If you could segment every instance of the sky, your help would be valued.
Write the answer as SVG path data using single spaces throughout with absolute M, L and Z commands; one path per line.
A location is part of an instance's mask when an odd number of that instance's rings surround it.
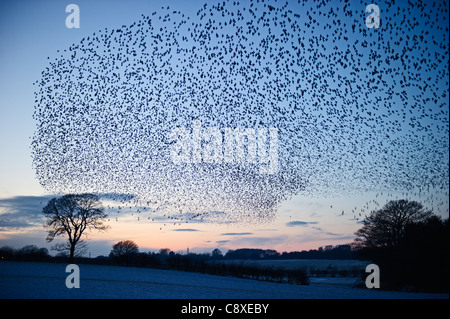
M 384 42 L 377 44 L 377 49 L 365 52 L 352 69 L 384 70 L 383 79 L 377 83 L 382 92 L 378 101 L 374 84 L 364 71 L 354 74 L 341 64 L 329 65 L 329 53 L 340 50 L 327 41 L 321 42 L 326 54 L 318 57 L 304 51 L 307 63 L 292 72 L 301 72 L 296 83 L 306 88 L 303 100 L 303 112 L 310 114 L 307 124 L 274 116 L 268 124 L 280 126 L 280 172 L 277 182 L 286 181 L 290 175 L 297 180 L 269 188 L 256 191 L 260 185 L 255 177 L 245 186 L 232 184 L 236 193 L 243 188 L 253 196 L 268 196 L 271 191 L 285 192 L 292 186 L 295 192 L 278 201 L 275 217 L 264 220 L 239 222 L 239 215 L 228 221 L 186 219 L 176 223 L 168 214 L 138 215 L 135 205 L 143 207 L 146 200 L 126 204 L 105 200 L 104 206 L 123 206 L 119 215 L 114 209 L 107 209 L 110 230 L 104 233 L 87 233 L 91 256 L 107 255 L 113 244 L 121 240 L 134 240 L 143 252 L 167 248 L 178 251 L 210 252 L 214 249 L 260 248 L 290 251 L 313 249 L 323 246 L 351 243 L 363 217 L 389 200 L 404 198 L 418 200 L 444 218 L 448 218 L 448 34 L 448 2 L 446 18 L 441 18 L 433 11 L 430 17 L 415 15 L 409 23 L 418 25 L 411 34 L 424 35 L 430 43 L 430 55 L 419 58 L 423 43 L 412 39 L 404 45 L 404 30 L 394 31 L 388 29 L 400 23 L 401 15 L 394 14 L 406 10 L 406 4 L 388 5 L 380 1 L 381 15 L 381 29 L 368 29 L 365 25 L 365 4 L 350 1 L 354 16 L 343 15 L 344 2 L 330 3 L 326 9 L 336 8 L 330 19 L 320 7 L 305 15 L 305 7 L 310 10 L 318 3 L 306 1 L 306 6 L 288 0 L 291 14 L 300 14 L 302 41 L 312 47 L 321 34 L 340 38 L 339 46 L 345 46 L 349 41 L 355 47 L 364 46 L 364 38 L 356 33 L 345 34 L 352 26 L 339 26 L 338 20 L 359 21 L 358 28 L 374 43 L 388 33 L 392 48 Z M 73 1 L 80 7 L 80 28 L 67 28 L 65 7 L 72 2 L 56 1 L 1 1 L 0 9 L 0 246 L 9 245 L 18 248 L 28 244 L 50 248 L 43 225 L 42 209 L 49 200 L 71 187 L 62 176 L 49 183 L 47 175 L 54 165 L 60 165 L 63 173 L 81 183 L 80 191 L 95 191 L 94 183 L 89 186 L 73 171 L 87 166 L 69 158 L 64 164 L 59 153 L 38 159 L 45 163 L 43 171 L 37 171 L 33 164 L 37 157 L 32 148 L 32 141 L 38 141 L 41 152 L 55 135 L 44 136 L 38 128 L 45 127 L 46 112 L 34 120 L 33 115 L 40 106 L 34 100 L 39 88 L 34 82 L 49 79 L 48 74 L 55 71 L 55 66 L 48 69 L 50 61 L 71 61 L 66 53 L 60 54 L 100 30 L 114 30 L 131 25 L 148 15 L 157 30 L 157 18 L 178 11 L 195 21 L 205 23 L 196 13 L 206 4 L 213 6 L 216 1 Z M 389 65 L 401 73 L 394 75 L 385 61 L 396 54 L 411 59 L 411 68 L 403 69 L 394 61 Z M 132 193 L 121 183 L 112 187 L 100 183 L 98 193 Z M 193 69 L 176 65 L 175 72 L 199 75 L 195 62 Z M 357 108 L 363 108 L 361 115 L 366 121 L 351 123 L 349 114 L 359 114 Z M 276 73 L 266 77 L 270 89 L 262 92 L 267 95 L 277 82 Z M 390 144 L 383 132 L 393 135 L 392 125 L 401 126 Z M 282 127 L 294 126 L 298 134 L 285 136 Z M 297 176 L 307 176 L 311 184 L 302 189 Z M 217 100 L 233 99 L 230 92 L 223 88 L 224 95 L 215 96 Z M 427 34 L 427 20 L 433 20 L 432 27 L 439 31 L 434 34 Z M 411 106 L 411 111 L 403 113 L 401 106 L 391 107 L 389 103 Z M 420 103 L 433 96 L 434 92 L 437 100 L 425 106 Z M 214 125 L 232 123 L 228 120 L 212 119 Z M 250 9 L 251 1 L 241 1 L 240 7 Z M 343 88 L 348 88 L 350 93 L 331 96 Z M 284 2 L 264 2 L 280 9 Z M 292 107 L 288 100 L 279 104 L 280 108 Z M 357 81 L 339 83 L 339 76 Z M 64 123 L 64 109 L 55 122 Z M 315 82 L 320 84 L 320 89 L 307 90 Z M 377 69 L 369 63 L 370 58 L 379 62 Z M 245 79 L 245 75 L 237 75 L 231 82 Z M 345 122 L 334 122 L 342 112 Z M 355 88 L 365 94 L 351 96 Z M 376 109 L 370 99 L 384 105 Z M 80 133 L 72 137 L 74 141 L 85 137 Z M 358 149 L 358 155 L 348 150 L 355 145 Z M 297 147 L 303 151 L 292 151 L 285 145 Z M 326 131 L 327 124 L 340 132 Z M 253 41 L 267 36 L 267 29 Z M 304 164 L 312 158 L 318 161 L 311 165 Z M 409 8 L 414 13 L 421 13 L 420 8 Z M 245 114 L 245 105 L 235 113 Z M 124 159 L 109 165 L 129 163 Z M 403 88 L 407 78 L 413 85 Z M 319 23 L 307 22 L 310 15 Z M 249 99 L 255 98 L 257 93 L 248 93 Z M 314 109 L 316 104 L 324 105 L 324 109 Z M 92 171 L 93 180 L 101 174 Z M 172 186 L 161 181 L 161 188 Z M 247 12 L 243 22 L 251 21 Z M 89 146 L 90 151 L 99 151 L 95 146 Z M 436 52 L 445 56 L 440 62 Z M 319 30 L 317 25 L 332 27 Z M 370 154 L 371 149 L 379 151 L 376 155 Z M 275 61 L 267 61 L 267 66 L 274 65 Z M 334 31 L 345 31 L 341 37 Z M 192 188 L 186 187 L 183 191 L 193 192 Z M 194 212 L 186 208 L 184 215 Z M 404 90 L 394 94 L 389 90 Z M 258 107 L 248 102 L 252 110 Z M 325 71 L 314 69 L 321 65 Z M 161 128 L 173 127 L 163 123 Z M 366 139 L 354 144 L 362 136 Z M 400 50 L 401 46 L 412 50 Z M 198 86 L 205 84 L 199 79 Z M 182 45 L 193 45 L 188 41 Z

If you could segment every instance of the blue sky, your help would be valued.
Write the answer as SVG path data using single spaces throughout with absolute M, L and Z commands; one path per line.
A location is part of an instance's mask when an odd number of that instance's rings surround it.
M 306 92 L 304 97 L 309 106 L 319 102 L 329 107 L 329 111 L 354 111 L 357 103 L 379 119 L 389 116 L 389 126 L 397 116 L 404 127 L 397 137 L 396 143 L 407 140 L 410 144 L 389 143 L 380 133 L 386 126 L 377 127 L 374 120 L 369 129 L 362 123 L 356 127 L 374 135 L 367 135 L 367 146 L 374 140 L 386 153 L 386 162 L 380 163 L 381 155 L 364 155 L 365 165 L 359 166 L 352 161 L 351 153 L 348 162 L 344 160 L 347 155 L 334 148 L 346 146 L 346 139 L 354 141 L 350 129 L 340 136 L 323 133 L 327 125 L 336 125 L 322 120 L 326 111 L 315 111 L 319 120 L 315 128 L 321 140 L 329 143 L 316 144 L 310 135 L 304 137 L 304 146 L 311 154 L 327 152 L 313 167 L 301 166 L 316 179 L 312 182 L 321 192 L 308 191 L 300 192 L 289 200 L 281 203 L 274 220 L 266 224 L 195 222 L 181 225 L 175 224 L 164 216 L 156 216 L 155 221 L 138 221 L 132 210 L 121 213 L 120 220 L 115 222 L 116 215 L 110 214 L 111 230 L 105 234 L 89 234 L 92 254 L 107 254 L 114 241 L 134 239 L 142 249 L 159 249 L 167 246 L 174 250 L 183 250 L 188 246 L 199 251 L 210 251 L 218 247 L 222 249 L 245 247 L 273 248 L 282 251 L 316 248 L 321 245 L 346 243 L 351 242 L 363 216 L 391 199 L 409 197 L 423 202 L 441 216 L 448 217 L 448 182 L 434 191 L 432 182 L 441 182 L 438 176 L 448 176 L 448 156 L 434 160 L 439 163 L 438 172 L 424 169 L 434 150 L 439 154 L 448 147 L 448 96 L 442 97 L 448 90 L 448 31 L 438 29 L 448 27 L 448 16 L 442 20 L 437 13 L 432 13 L 432 20 L 437 22 L 437 33 L 425 35 L 431 45 L 434 40 L 438 45 L 446 44 L 447 48 L 437 52 L 447 52 L 447 58 L 440 64 L 431 57 L 423 57 L 437 64 L 432 68 L 413 68 L 423 76 L 414 85 L 404 88 L 400 83 L 403 76 L 390 74 L 383 61 L 379 64 L 385 72 L 382 78 L 387 84 L 381 84 L 383 102 L 390 101 L 398 106 L 375 109 L 366 101 L 344 101 L 343 96 L 333 100 L 328 96 L 318 102 L 317 96 Z M 31 142 L 37 125 L 32 115 L 35 109 L 34 93 L 37 89 L 33 83 L 41 78 L 41 72 L 47 67 L 49 62 L 59 58 L 62 51 L 100 30 L 111 30 L 130 25 L 142 18 L 141 14 L 151 17 L 154 11 L 157 17 L 166 12 L 179 11 L 195 20 L 197 11 L 203 7 L 203 1 L 75 1 L 80 8 L 81 28 L 69 30 L 65 25 L 67 1 L 2 1 L 0 7 L 0 148 L 0 245 L 22 246 L 31 242 L 47 248 L 40 211 L 52 194 L 40 185 L 32 164 Z M 382 25 L 380 30 L 365 30 L 373 33 L 364 38 L 352 33 L 348 41 L 357 46 L 368 38 L 368 46 L 385 32 L 391 35 L 393 44 L 409 34 L 388 29 L 399 22 L 407 6 L 401 3 L 391 7 L 380 1 Z M 431 191 L 420 193 L 407 189 L 385 189 L 387 184 L 370 177 L 365 180 L 361 176 L 381 176 L 392 181 L 409 179 L 403 175 L 394 173 L 399 162 L 389 160 L 389 154 L 395 154 L 407 168 L 405 173 L 418 172 L 414 178 L 430 182 L 420 186 Z M 434 88 L 429 94 L 438 93 L 438 102 L 423 108 L 423 113 L 415 108 L 405 110 L 408 120 L 402 123 L 402 94 L 394 94 L 392 100 L 386 98 L 391 89 L 404 90 L 408 103 L 415 107 L 415 99 L 428 97 L 419 95 L 418 86 L 423 88 L 427 82 Z M 313 25 L 300 31 L 308 45 L 322 33 L 332 35 L 340 29 L 319 30 Z M 359 2 L 350 1 L 355 16 L 341 18 L 352 22 L 356 15 L 360 24 L 357 28 L 364 29 L 364 6 Z M 329 75 L 326 95 L 346 85 L 337 82 L 338 75 Z M 385 60 L 384 52 L 391 49 L 389 56 L 395 55 L 397 47 L 387 47 L 385 42 L 377 44 L 380 62 Z M 401 56 L 412 56 L 411 63 L 420 63 L 415 42 L 411 38 L 411 52 L 399 52 Z M 306 65 L 300 78 L 303 85 L 310 85 L 308 74 L 320 75 Z M 297 10 L 297 3 L 289 0 L 289 8 L 304 17 L 304 8 L 314 8 L 316 3 L 307 2 L 307 6 Z M 427 30 L 426 18 L 417 16 L 418 26 L 414 31 L 418 36 Z M 331 167 L 332 156 L 339 156 L 336 162 L 340 165 L 329 172 L 315 175 L 321 167 Z M 353 77 L 349 69 L 334 65 L 328 70 L 337 70 L 339 75 Z M 430 132 L 407 127 L 411 123 L 430 124 Z M 322 27 L 326 18 L 316 8 L 312 14 Z M 377 101 L 377 91 L 372 89 L 366 92 L 366 99 Z M 316 59 L 313 66 L 328 62 L 325 55 Z M 335 4 L 338 18 L 343 9 L 343 2 Z M 361 69 L 370 59 L 375 57 L 361 56 Z M 356 76 L 364 84 L 367 74 L 362 71 Z M 304 125 L 305 133 L 313 131 L 313 124 Z M 349 177 L 348 166 L 359 168 Z M 446 73 L 447 78 L 435 80 L 440 72 Z M 370 152 L 362 143 L 358 146 L 360 151 Z M 384 169 L 371 170 L 375 165 L 385 165 Z M 248 8 L 251 2 L 241 1 L 241 5 Z M 351 89 L 356 89 L 358 82 L 347 85 Z M 333 52 L 333 45 L 329 43 L 328 52 Z M 398 62 L 391 61 L 393 68 L 398 67 Z M 412 8 L 414 14 L 421 11 L 417 8 Z M 281 6 L 281 2 L 275 2 L 274 6 Z M 437 108 L 442 101 L 444 108 Z M 338 25 L 335 17 L 332 25 Z

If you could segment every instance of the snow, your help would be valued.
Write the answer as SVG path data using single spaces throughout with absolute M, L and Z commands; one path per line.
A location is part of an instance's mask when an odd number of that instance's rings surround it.
M 224 260 L 223 263 L 232 263 L 253 265 L 257 265 L 265 267 L 281 267 L 285 269 L 311 268 L 320 269 L 327 269 L 328 267 L 332 267 L 338 269 L 344 269 L 359 268 L 364 270 L 367 265 L 367 261 L 353 260 L 342 260 L 320 259 L 297 259 L 263 260 Z
M 65 272 L 66 264 L 50 263 L 2 261 L 0 265 L 0 298 L 134 298 L 157 299 L 273 299 L 327 299 L 332 298 L 349 299 L 401 299 L 430 298 L 449 299 L 449 294 L 438 294 L 395 292 L 361 288 L 352 288 L 347 285 L 326 284 L 312 280 L 311 285 L 307 286 L 274 283 L 245 279 L 177 271 L 142 268 L 94 265 L 80 264 L 80 288 L 67 288 L 65 284 L 66 277 L 70 274 Z

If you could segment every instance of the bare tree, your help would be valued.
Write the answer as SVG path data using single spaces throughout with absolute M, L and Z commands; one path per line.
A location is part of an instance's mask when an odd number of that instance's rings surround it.
M 51 242 L 57 236 L 67 234 L 69 246 L 69 254 L 70 262 L 73 262 L 76 246 L 80 241 L 81 237 L 86 230 L 92 230 L 105 231 L 110 227 L 104 224 L 104 221 L 107 216 L 103 209 L 102 205 L 98 196 L 93 194 L 69 194 L 61 197 L 51 199 L 43 209 L 43 213 L 47 220 L 44 226 L 48 231 L 47 242 Z
M 219 259 L 223 258 L 223 255 L 221 251 L 217 248 L 213 250 L 211 255 L 213 259 L 214 258 L 215 259 Z
M 401 200 L 394 200 L 389 202 L 381 209 L 373 212 L 363 220 L 363 227 L 354 234 L 359 237 L 355 240 L 360 243 L 363 247 L 373 248 L 380 247 L 396 247 L 404 235 L 407 226 L 411 224 L 425 221 L 432 216 L 432 212 L 424 209 L 422 204 L 415 201 Z
M 168 256 L 170 253 L 171 251 L 172 253 L 171 249 L 167 248 L 163 248 L 159 250 L 159 254 L 162 256 Z
M 53 250 L 59 252 L 57 256 L 60 256 L 69 257 L 71 245 L 68 239 L 67 241 L 66 241 L 62 243 L 57 243 L 51 246 L 51 250 Z M 80 257 L 82 256 L 87 252 L 88 248 L 86 240 L 80 239 L 76 245 L 74 250 L 73 257 Z
M 121 264 L 125 264 L 125 265 L 129 266 L 133 259 L 139 252 L 138 245 L 134 242 L 130 240 L 124 240 L 126 241 L 121 241 L 113 245 L 113 249 L 111 251 L 109 256 Z

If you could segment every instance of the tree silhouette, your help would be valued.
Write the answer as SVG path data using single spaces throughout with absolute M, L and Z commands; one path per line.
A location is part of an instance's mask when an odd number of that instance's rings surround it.
M 448 218 L 444 220 L 438 216 L 433 216 L 422 222 L 408 225 L 405 235 L 400 242 L 395 262 L 401 270 L 393 274 L 394 279 L 398 282 L 402 283 L 407 282 L 422 290 L 438 292 L 449 292 L 449 227 Z
M 159 250 L 159 254 L 162 256 L 167 256 L 172 252 L 171 249 L 167 248 L 163 248 Z
M 211 255 L 213 259 L 219 259 L 223 258 L 223 255 L 221 251 L 217 248 L 213 250 Z
M 432 212 L 424 209 L 422 204 L 415 201 L 401 200 L 389 201 L 381 210 L 373 211 L 363 221 L 363 227 L 354 234 L 357 236 L 356 242 L 361 246 L 366 248 L 389 247 L 397 247 L 400 241 L 405 236 L 405 231 L 407 226 L 414 223 L 423 222 L 433 215 Z
M 389 201 L 382 209 L 373 212 L 363 220 L 363 227 L 355 233 L 358 237 L 357 242 L 360 247 L 357 254 L 360 258 L 370 260 L 380 267 L 382 274 L 381 279 L 384 289 L 398 289 L 421 290 L 433 292 L 448 292 L 449 247 L 448 240 L 449 229 L 448 220 L 444 220 L 425 209 L 419 202 L 404 200 Z
M 93 194 L 69 194 L 61 197 L 51 199 L 43 209 L 43 213 L 47 220 L 44 226 L 48 231 L 47 242 L 51 242 L 57 236 L 67 234 L 68 238 L 69 258 L 70 262 L 73 263 L 75 249 L 80 240 L 83 233 L 87 230 L 94 230 L 105 231 L 110 227 L 104 224 L 104 220 L 107 216 L 102 207 L 99 197 Z
M 66 241 L 66 242 L 54 244 L 50 249 L 59 252 L 56 256 L 63 257 L 68 257 L 70 252 L 70 249 L 71 245 L 69 241 Z M 82 257 L 87 251 L 88 249 L 86 240 L 80 239 L 77 243 L 74 250 L 73 256 L 74 258 L 78 257 Z
M 109 255 L 110 257 L 111 258 L 121 264 L 126 264 L 124 265 L 129 266 L 133 258 L 134 257 L 139 253 L 138 246 L 136 243 L 130 240 L 124 240 L 126 241 L 121 241 L 113 245 L 113 249 L 111 251 Z

